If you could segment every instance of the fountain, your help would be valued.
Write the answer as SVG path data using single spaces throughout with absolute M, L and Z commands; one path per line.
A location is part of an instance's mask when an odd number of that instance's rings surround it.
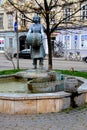
M 75 100 L 78 105 L 80 105 L 87 101 L 87 80 L 83 79 L 85 78 L 66 76 L 62 75 L 63 77 L 62 81 L 61 78 L 61 73 L 57 72 L 51 71 L 50 72 L 42 70 L 40 71 L 32 69 L 33 70 L 30 70 L 19 72 L 13 75 L 3 76 L 0 77 L 0 111 L 1 113 L 16 114 L 26 114 L 41 113 L 58 112 L 70 106 L 71 104 L 71 100 L 72 92 L 69 90 L 75 90 L 73 89 L 67 89 L 65 84 L 65 87 L 64 88 L 64 84 L 70 83 L 68 84 L 69 86 L 71 82 L 71 87 L 77 86 L 77 81 L 78 79 L 79 87 L 77 88 L 77 92 L 80 94 Z M 74 80 L 75 85 L 73 86 L 71 80 Z
M 46 93 L 63 91 L 64 89 L 64 81 L 62 75 L 60 75 L 60 74 L 53 71 L 48 72 L 43 70 L 42 72 L 42 70 L 40 71 L 32 69 L 33 70 L 29 70 L 16 73 L 15 75 L 11 77 L 10 75 L 10 77 L 8 76 L 4 78 L 3 76 L 0 80 L 0 92 L 17 93 Z
M 0 77 L 0 112 L 2 113 L 15 114 L 26 114 L 41 113 L 58 112 L 70 106 L 72 102 L 73 106 L 77 105 L 76 104 L 80 105 L 87 101 L 87 80 L 83 79 L 84 78 L 71 77 L 71 76 L 67 78 L 67 76 L 63 76 L 61 73 L 57 73 L 53 71 L 48 72 L 47 70 L 43 69 L 43 61 L 45 54 L 44 55 L 43 36 L 43 27 L 40 23 L 40 20 L 36 15 L 33 20 L 34 20 L 35 23 L 34 26 L 31 26 L 26 39 L 26 44 L 27 44 L 31 46 L 31 56 L 33 61 L 34 69 L 19 72 L 13 75 L 3 76 Z M 39 60 L 39 69 L 37 66 L 37 60 Z M 38 43 L 39 41 L 38 47 L 35 45 L 34 47 L 34 44 Z M 38 28 L 37 26 L 38 24 Z M 38 32 L 38 36 L 37 34 Z

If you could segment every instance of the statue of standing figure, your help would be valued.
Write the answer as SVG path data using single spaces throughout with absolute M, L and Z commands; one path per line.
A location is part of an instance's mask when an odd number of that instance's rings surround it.
M 39 67 L 42 68 L 43 68 L 43 60 L 45 56 L 45 51 L 43 43 L 44 37 L 44 29 L 42 25 L 41 23 L 40 25 L 40 17 L 37 15 L 33 17 L 33 20 L 34 24 L 30 26 L 28 33 L 27 32 L 26 42 L 30 47 L 31 45 L 31 57 L 33 61 L 34 69 L 37 69 L 37 60 L 39 60 Z

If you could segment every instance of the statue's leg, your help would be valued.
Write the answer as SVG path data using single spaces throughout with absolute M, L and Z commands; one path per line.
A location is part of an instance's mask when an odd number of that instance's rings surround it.
M 39 60 L 39 66 L 42 70 L 43 66 L 43 59 L 41 57 Z
M 35 69 L 37 69 L 37 59 L 33 59 L 34 70 Z

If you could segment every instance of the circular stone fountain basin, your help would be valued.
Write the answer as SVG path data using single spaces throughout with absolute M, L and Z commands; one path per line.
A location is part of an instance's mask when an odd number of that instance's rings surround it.
M 18 79 L 14 77 L 8 77 L 4 78 L 0 78 L 0 93 L 29 93 L 28 89 L 27 88 L 27 81 L 24 79 L 22 79 L 18 78 Z
M 60 91 L 64 91 L 64 83 L 63 79 L 62 81 L 57 80 L 59 81 L 47 81 L 46 79 L 46 82 L 41 80 L 43 79 L 41 77 L 41 79 L 39 78 L 41 82 L 36 82 L 39 80 L 37 79 L 29 80 L 24 78 L 20 78 L 13 76 L 12 77 L 0 78 L 0 93 L 50 93 Z
M 16 114 L 28 114 L 41 113 L 58 112 L 70 106 L 70 99 L 71 93 L 69 93 L 62 91 L 58 92 L 40 93 L 31 94 L 33 93 L 27 93 L 25 88 L 23 87 L 21 88 L 19 87 L 21 89 L 19 93 L 18 87 L 17 85 L 16 87 L 16 92 L 11 91 L 13 92 L 8 91 L 10 92 L 4 91 L 5 92 L 0 92 L 0 111 L 1 113 Z M 82 84 L 81 84 L 77 91 L 79 92 L 77 93 L 81 93 L 81 96 L 78 96 L 76 99 L 76 100 L 78 103 L 80 105 L 86 102 L 87 102 L 87 80 L 79 78 L 78 79 L 82 82 L 84 83 Z M 20 79 L 19 78 L 17 82 L 16 78 L 15 80 L 17 84 L 18 85 L 19 83 L 21 87 Z M 27 82 L 25 78 L 23 82 L 22 80 L 22 85 L 25 85 Z M 7 78 L 4 78 L 3 83 L 5 79 L 6 84 L 8 83 L 8 82 Z M 10 77 L 10 78 L 14 79 L 14 76 Z M 0 82 L 1 82 L 2 82 L 2 78 L 1 77 Z M 1 83 L 0 83 L 0 87 L 1 87 Z M 8 85 L 6 85 L 6 86 L 10 86 Z M 25 93 L 24 91 L 25 89 Z M 18 90 L 18 94 L 17 92 Z

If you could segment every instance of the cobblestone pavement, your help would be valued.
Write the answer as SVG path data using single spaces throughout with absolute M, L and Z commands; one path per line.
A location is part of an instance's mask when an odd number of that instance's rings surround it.
M 87 109 L 85 109 L 79 110 L 75 109 L 73 110 L 72 110 L 68 113 L 64 112 L 56 113 L 40 114 L 26 115 L 12 115 L 4 114 L 0 114 L 0 130 L 87 130 Z

